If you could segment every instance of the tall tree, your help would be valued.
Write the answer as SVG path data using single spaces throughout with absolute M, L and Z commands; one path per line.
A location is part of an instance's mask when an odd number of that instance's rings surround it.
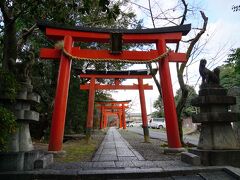
M 12 1 L 4 0 L 0 0 L 0 8 L 2 16 L 0 24 L 2 25 L 1 29 L 3 38 L 3 59 L 2 63 L 4 69 L 10 70 L 12 63 L 16 61 L 20 52 L 27 48 L 27 41 L 37 27 L 35 23 L 36 19 L 44 19 L 68 24 L 73 25 L 83 25 L 88 19 L 92 22 L 90 25 L 95 25 L 96 21 L 92 20 L 89 15 L 89 13 L 95 13 L 95 18 L 98 17 L 103 22 L 100 24 L 106 24 L 106 22 L 110 23 L 114 21 L 120 14 L 119 4 L 110 4 L 110 0 L 99 0 L 95 1 L 91 0 L 87 1 L 83 0 L 76 0 L 69 2 L 62 0 L 47 1 L 39 0 L 41 1 L 21 0 Z
M 48 62 L 46 61 L 40 61 L 38 57 L 39 47 L 41 46 L 50 47 L 54 46 L 54 42 L 47 40 L 42 33 L 39 32 L 36 26 L 36 20 L 39 19 L 71 25 L 75 25 L 95 27 L 116 27 L 126 28 L 130 25 L 134 26 L 138 26 L 139 24 L 135 19 L 134 13 L 128 10 L 122 11 L 119 7 L 125 4 L 125 0 L 121 0 L 112 2 L 108 0 L 76 0 L 70 1 L 58 0 L 48 1 L 40 0 L 36 1 L 26 0 L 0 0 L 0 8 L 2 17 L 0 20 L 0 51 L 0 67 L 10 72 L 16 72 L 19 63 L 25 63 L 29 54 L 34 53 L 35 57 L 35 63 L 31 75 L 32 83 L 34 87 L 34 90 L 40 94 L 42 100 L 40 106 L 36 107 L 41 113 L 40 115 L 41 119 L 45 121 L 43 129 L 46 129 L 49 123 L 53 106 L 54 95 L 57 77 L 58 63 L 57 61 Z M 73 62 L 73 67 L 81 67 L 103 69 L 107 68 L 109 69 L 119 69 L 128 67 L 124 64 L 99 64 L 79 62 Z M 69 100 L 73 103 L 74 86 L 78 83 L 75 77 L 71 81 L 75 84 L 70 87 Z M 100 48 L 102 45 L 94 43 L 86 44 L 80 44 L 87 48 Z M 80 108 L 84 106 L 85 101 L 83 97 L 84 103 L 76 107 Z M 69 106 L 75 107 L 73 104 Z M 73 110 L 70 114 L 74 114 Z
M 192 16 L 196 11 L 201 15 L 202 23 L 201 27 L 194 27 L 190 33 L 193 36 L 189 40 L 183 41 L 177 44 L 175 48 L 175 52 L 178 52 L 180 48 L 186 49 L 186 53 L 188 62 L 186 63 L 176 63 L 176 68 L 178 80 L 181 91 L 181 95 L 178 102 L 176 106 L 177 115 L 179 127 L 180 138 L 182 143 L 183 143 L 182 125 L 181 116 L 188 97 L 189 91 L 186 85 L 186 79 L 184 79 L 184 75 L 186 72 L 186 68 L 192 64 L 197 56 L 194 54 L 198 54 L 204 47 L 204 43 L 200 46 L 200 39 L 205 32 L 207 27 L 208 22 L 208 18 L 203 11 L 197 11 L 194 6 L 192 6 L 184 0 L 178 1 L 171 7 L 168 7 L 165 9 L 162 8 L 159 1 L 153 0 L 148 0 L 148 7 L 143 6 L 136 3 L 131 3 L 136 5 L 146 13 L 150 18 L 152 22 L 153 28 L 157 27 L 157 24 L 161 24 L 162 26 L 177 25 L 182 25 L 187 22 L 189 22 L 189 16 Z M 159 81 L 153 76 L 155 82 L 161 96 L 161 87 Z M 149 67 L 150 71 L 152 69 L 152 65 L 150 63 Z M 155 11 L 152 10 L 155 9 Z

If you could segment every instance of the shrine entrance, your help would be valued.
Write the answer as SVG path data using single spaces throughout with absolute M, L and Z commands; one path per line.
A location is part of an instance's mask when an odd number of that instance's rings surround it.
M 119 123 L 119 128 L 127 129 L 126 128 L 126 116 L 125 109 L 129 108 L 128 104 L 132 101 L 130 100 L 126 101 L 98 101 L 94 102 L 98 105 L 97 107 L 99 110 L 100 111 L 99 128 L 102 129 L 107 127 L 107 119 L 108 121 L 107 115 L 111 113 L 113 113 L 118 115 L 119 120 L 118 125 Z
M 103 62 L 109 62 L 136 63 L 147 63 L 158 62 L 160 75 L 166 124 L 167 131 L 168 145 L 171 148 L 177 148 L 181 147 L 178 128 L 177 118 L 170 73 L 169 62 L 186 62 L 186 53 L 176 53 L 167 49 L 167 43 L 178 43 L 184 35 L 188 34 L 191 28 L 191 24 L 185 25 L 151 29 L 139 29 L 135 30 L 117 29 L 106 29 L 94 28 L 74 27 L 64 26 L 60 24 L 55 24 L 45 21 L 37 22 L 38 27 L 45 32 L 46 35 L 49 39 L 57 41 L 63 41 L 63 46 L 61 49 L 53 48 L 41 48 L 40 53 L 40 58 L 45 59 L 55 59 L 60 60 L 58 79 L 56 91 L 54 107 L 51 126 L 49 146 L 48 151 L 60 151 L 62 148 L 62 144 L 64 132 L 65 121 L 69 84 L 72 59 L 84 61 Z M 122 50 L 122 43 L 154 43 L 156 46 L 156 50 L 146 51 L 132 51 Z M 106 50 L 83 49 L 73 46 L 75 42 L 90 42 L 111 43 L 111 50 Z
M 149 142 L 149 134 L 147 117 L 146 104 L 145 99 L 144 90 L 151 90 L 154 88 L 153 87 L 147 84 L 143 84 L 143 79 L 150 79 L 153 77 L 146 71 L 139 71 L 135 70 L 123 71 L 100 71 L 86 70 L 85 73 L 81 71 L 79 72 L 80 78 L 85 78 L 90 79 L 90 83 L 86 84 L 80 85 L 80 89 L 83 90 L 89 90 L 89 94 L 88 109 L 86 132 L 87 132 L 87 137 L 91 136 L 90 135 L 91 130 L 93 126 L 93 120 L 94 104 L 95 90 L 139 90 L 139 94 L 141 107 L 142 120 L 144 136 L 144 140 L 145 142 Z M 96 79 L 113 79 L 114 81 L 112 84 L 108 85 L 100 84 L 96 84 Z M 121 82 L 122 79 L 136 79 L 138 80 L 138 84 L 126 85 L 122 85 Z M 153 70 L 153 73 L 156 74 L 157 70 Z M 124 105 L 124 102 L 121 103 Z M 120 103 L 115 103 L 118 104 Z

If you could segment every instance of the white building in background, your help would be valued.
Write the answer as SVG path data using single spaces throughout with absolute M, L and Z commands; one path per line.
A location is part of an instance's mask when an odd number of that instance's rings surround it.
M 142 117 L 141 113 L 130 113 L 126 115 L 126 122 L 142 122 Z M 150 114 L 148 115 L 147 116 L 148 121 L 151 117 L 151 114 Z
M 126 118 L 126 122 L 141 122 L 142 120 L 141 113 L 130 113 L 128 114 L 127 114 Z

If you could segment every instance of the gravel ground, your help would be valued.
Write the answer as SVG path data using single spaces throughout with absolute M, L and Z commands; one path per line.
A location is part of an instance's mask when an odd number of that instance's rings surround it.
M 149 160 L 156 161 L 154 160 L 160 161 L 179 160 L 180 160 L 180 154 L 173 154 L 175 155 L 168 154 L 164 154 L 163 151 L 165 146 L 166 148 L 166 142 L 158 140 L 159 139 L 150 139 L 150 143 L 144 143 L 144 137 L 136 133 L 125 130 L 119 130 L 119 132 L 126 141 L 128 141 L 131 146 L 143 156 L 145 160 Z

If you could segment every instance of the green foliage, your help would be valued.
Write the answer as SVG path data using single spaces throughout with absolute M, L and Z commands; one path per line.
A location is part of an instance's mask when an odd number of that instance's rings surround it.
M 154 108 L 158 111 L 153 112 L 152 115 L 152 116 L 157 117 L 164 117 L 164 108 L 161 96 L 159 95 L 158 99 L 154 102 Z
M 7 17 L 0 18 L 0 42 L 0 64 L 5 65 L 10 63 L 4 62 L 11 60 L 3 58 L 7 56 L 3 54 L 11 51 L 10 50 L 16 49 L 17 57 L 18 61 L 24 62 L 29 52 L 30 46 L 34 48 L 36 58 L 31 73 L 32 84 L 34 88 L 33 91 L 37 92 L 41 97 L 41 103 L 37 106 L 37 110 L 40 114 L 40 119 L 38 123 L 30 125 L 31 134 L 40 139 L 49 128 L 53 108 L 58 72 L 59 61 L 43 61 L 39 59 L 39 49 L 42 47 L 53 47 L 55 42 L 48 39 L 36 27 L 31 31 L 30 31 L 36 22 L 36 19 L 43 20 L 65 24 L 72 26 L 104 27 L 111 28 L 127 28 L 130 26 L 133 28 L 137 28 L 141 27 L 141 22 L 135 20 L 135 13 L 129 10 L 121 11 L 120 7 L 124 5 L 125 1 L 93 0 L 79 0 L 67 1 L 63 0 L 43 1 L 22 0 L 12 1 L 2 0 L 4 1 L 0 1 L 0 7 L 1 13 L 6 12 Z M 87 91 L 79 91 L 79 80 L 72 72 L 71 78 L 68 102 L 66 125 L 66 132 L 82 132 L 85 126 L 87 107 L 88 95 Z M 129 65 L 118 63 L 87 63 L 74 61 L 72 64 L 73 69 L 76 68 L 82 68 L 84 66 L 90 69 L 95 69 L 99 70 L 103 69 L 114 70 L 120 70 L 128 67 Z M 97 43 L 83 43 L 79 44 L 75 43 L 74 46 L 81 46 L 81 48 L 101 49 L 107 45 L 103 44 Z M 5 46 L 3 42 L 4 42 L 6 33 L 9 37 L 16 37 L 16 44 L 12 41 Z M 12 27 L 16 28 L 16 33 L 9 35 L 7 30 Z M 101 96 L 105 94 L 104 92 L 96 92 L 96 99 Z M 8 51 L 4 50 L 7 46 Z M 107 84 L 107 81 L 102 82 Z M 0 88 L 3 87 L 0 83 Z
M 13 101 L 14 100 L 15 100 L 16 95 L 18 90 L 19 90 L 20 85 L 19 84 L 16 80 L 14 75 L 11 73 L 5 71 L 1 69 L 0 70 L 0 90 L 1 96 L 2 96 Z
M 16 118 L 12 112 L 5 108 L 1 106 L 0 107 L 0 151 L 5 151 L 6 149 L 6 147 L 7 141 L 10 135 L 15 132 L 16 128 Z
M 192 115 L 196 110 L 195 111 L 195 107 L 191 106 L 190 101 L 197 96 L 195 89 L 191 86 L 187 86 L 187 87 L 189 90 L 189 94 L 184 108 L 182 114 L 183 117 L 188 117 Z M 153 112 L 152 115 L 154 117 L 163 117 L 164 115 L 164 108 L 162 100 L 160 94 L 158 98 L 154 103 L 154 108 L 158 111 Z M 181 89 L 178 89 L 176 93 L 175 100 L 176 104 L 179 100 L 181 95 Z
M 193 86 L 186 85 L 186 87 L 188 90 L 189 91 L 187 99 L 182 112 L 182 117 L 189 117 L 196 112 L 196 108 L 191 105 L 191 100 L 196 97 L 197 97 L 197 94 Z M 176 92 L 176 96 L 173 98 L 175 98 L 175 102 L 178 103 L 179 99 L 180 101 L 181 93 L 181 89 L 178 89 Z
M 240 74 L 235 71 L 234 65 L 230 64 L 225 64 L 220 67 L 220 83 L 223 87 L 228 89 L 234 86 L 240 86 Z
M 80 83 L 79 77 L 71 76 L 71 78 L 69 90 L 68 105 L 67 110 L 67 114 L 65 130 L 66 133 L 70 133 L 72 132 L 79 133 L 83 133 L 86 121 L 87 110 L 88 104 L 87 105 L 88 99 L 88 91 L 83 91 L 79 89 Z
M 72 74 L 69 90 L 68 104 L 67 113 L 66 124 L 65 129 L 65 133 L 83 133 L 85 129 L 86 119 L 87 119 L 88 101 L 88 91 L 79 89 L 79 85 L 83 83 L 81 79 L 80 81 L 79 78 L 73 75 Z M 111 99 L 110 95 L 105 92 L 101 91 L 96 91 L 95 96 L 95 101 L 106 100 L 107 100 Z
M 238 49 L 232 49 L 230 54 L 228 56 L 227 60 L 224 62 L 228 63 L 223 65 L 220 67 L 220 82 L 222 86 L 228 89 L 234 86 L 240 86 L 240 48 L 236 48 Z
M 40 104 L 36 106 L 36 111 L 40 113 L 40 117 L 38 122 L 30 124 L 31 135 L 35 138 L 38 139 L 42 138 L 44 136 L 45 139 L 48 138 L 49 134 L 50 127 L 52 115 L 55 92 L 57 81 L 58 69 L 59 65 L 59 61 L 40 61 L 36 63 L 35 63 L 33 67 L 32 74 L 32 84 L 34 88 L 33 91 L 37 93 L 41 96 L 41 100 Z
M 228 64 L 233 64 L 235 69 L 235 72 L 239 74 L 240 74 L 240 48 L 236 48 L 238 49 L 232 49 L 230 50 L 231 52 L 228 56 L 227 60 Z
M 151 117 L 154 118 L 164 117 L 164 112 L 162 111 L 154 111 L 153 113 L 152 111 Z

